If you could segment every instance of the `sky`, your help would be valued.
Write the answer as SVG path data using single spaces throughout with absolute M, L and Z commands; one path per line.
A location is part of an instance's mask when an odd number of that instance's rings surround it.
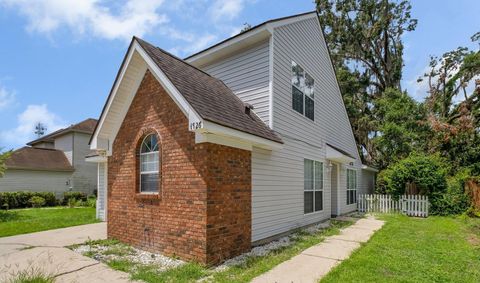
M 0 0 L 0 126 L 0 149 L 12 149 L 24 146 L 28 141 L 35 139 L 34 126 L 37 122 L 42 122 L 50 132 L 88 118 L 98 118 L 111 88 L 131 38 L 135 35 L 179 56 L 184 57 L 238 33 L 245 23 L 255 25 L 271 19 L 314 10 L 315 6 L 312 0 L 127 0 L 120 1 L 108 0 L 84 0 L 80 1 L 54 0 Z M 402 86 L 419 101 L 426 95 L 425 84 L 419 84 L 415 81 L 427 69 L 430 55 L 440 55 L 461 45 L 478 48 L 470 42 L 470 36 L 480 29 L 480 0 L 412 0 L 412 17 L 418 19 L 418 25 L 416 30 L 404 36 L 405 52 L 405 65 Z

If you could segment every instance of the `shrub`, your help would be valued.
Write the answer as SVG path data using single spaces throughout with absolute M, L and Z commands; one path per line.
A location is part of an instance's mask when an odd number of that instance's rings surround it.
M 57 203 L 54 192 L 35 192 L 21 191 L 19 192 L 0 192 L 0 206 L 5 207 L 9 209 L 22 208 L 31 207 L 31 203 L 29 202 L 32 197 L 42 197 L 45 201 L 45 206 L 55 206 Z
M 30 203 L 32 207 L 37 208 L 44 206 L 46 202 L 45 199 L 39 196 L 34 196 L 29 199 L 29 203 Z
M 96 206 L 96 202 L 97 200 L 95 196 L 89 196 L 87 199 L 87 201 L 83 203 L 84 206 L 89 207 L 95 208 Z
M 76 207 L 81 206 L 82 203 L 83 202 L 74 198 L 69 198 L 67 203 L 68 207 L 72 208 Z
M 470 170 L 466 169 L 460 169 L 454 176 L 447 178 L 447 188 L 443 195 L 436 200 L 436 206 L 432 208 L 432 213 L 440 215 L 444 215 L 461 214 L 468 210 L 470 205 L 470 201 L 468 196 L 465 192 L 465 183 L 470 177 Z
M 436 155 L 428 155 L 413 153 L 407 157 L 391 165 L 379 174 L 377 180 L 377 186 L 380 193 L 384 193 L 391 194 L 395 196 L 399 196 L 406 193 L 406 189 L 408 185 L 413 185 L 421 195 L 427 195 L 431 204 L 431 211 L 433 214 L 438 213 L 444 204 L 443 200 L 443 196 L 447 188 L 447 175 L 448 169 L 444 160 Z
M 64 205 L 69 205 L 70 203 L 70 199 L 74 199 L 76 201 L 85 201 L 87 200 L 87 196 L 85 193 L 81 192 L 65 192 L 63 196 L 63 200 L 62 203 Z

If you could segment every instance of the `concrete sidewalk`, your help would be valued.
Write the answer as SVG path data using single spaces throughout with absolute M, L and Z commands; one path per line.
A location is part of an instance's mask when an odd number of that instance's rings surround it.
M 39 270 L 46 274 L 52 275 L 56 278 L 55 282 L 86 282 L 90 283 L 101 282 L 130 282 L 126 273 L 113 270 L 104 264 L 74 252 L 64 247 L 70 245 L 83 243 L 89 239 L 94 240 L 106 238 L 106 223 L 97 223 L 52 230 L 22 235 L 0 238 L 0 282 L 7 282 L 21 271 L 30 270 Z
M 383 226 L 384 222 L 370 217 L 358 220 L 355 224 L 341 230 L 340 234 L 326 238 L 323 242 L 307 249 L 300 254 L 280 264 L 268 272 L 261 275 L 252 281 L 254 283 L 304 283 L 317 282 L 333 268 L 349 257 L 354 250 L 360 247 L 360 244 L 368 241 L 373 234 Z

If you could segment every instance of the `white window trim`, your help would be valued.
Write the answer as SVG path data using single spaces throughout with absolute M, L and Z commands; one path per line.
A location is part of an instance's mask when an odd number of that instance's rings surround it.
M 307 160 L 313 161 L 313 166 L 314 164 L 313 170 L 314 174 L 313 175 L 313 190 L 305 190 L 305 185 L 302 193 L 307 192 L 314 192 L 313 197 L 313 211 L 308 213 L 305 213 L 305 198 L 303 201 L 303 208 L 304 216 L 324 212 L 324 203 L 325 205 L 324 197 L 325 175 L 324 173 L 325 169 L 324 162 L 322 161 L 308 158 L 304 158 L 304 163 L 306 159 Z M 315 185 L 315 162 L 318 162 L 322 164 L 322 189 L 320 190 L 316 190 Z M 322 209 L 320 210 L 315 210 L 315 192 L 317 191 L 321 191 L 322 193 Z M 304 182 L 305 180 L 305 176 L 303 180 Z M 305 167 L 304 165 L 304 169 L 305 171 Z
M 353 168 L 347 168 L 346 173 L 346 205 L 348 206 L 357 204 L 357 201 L 350 203 L 348 203 L 348 195 L 349 191 L 354 191 L 355 193 L 355 195 L 357 195 L 358 189 L 358 181 L 357 170 Z M 348 172 L 351 171 L 355 173 L 355 189 L 349 189 L 348 178 Z M 357 197 L 355 197 L 355 200 L 357 200 Z
M 316 121 L 315 120 L 315 79 L 310 75 L 309 75 L 314 81 L 313 88 L 314 90 L 313 97 L 311 97 L 305 94 L 306 93 L 294 84 L 292 83 L 290 84 L 298 90 L 298 91 L 302 93 L 303 97 L 303 108 L 302 113 L 300 113 L 294 109 L 293 108 L 293 91 L 291 95 L 292 99 L 292 110 L 303 117 L 312 122 Z M 313 119 L 308 118 L 305 113 L 306 102 L 307 96 L 309 97 L 308 98 L 312 99 L 314 104 L 314 115 Z M 304 73 L 304 77 L 306 80 L 306 75 L 309 74 L 305 69 L 293 60 L 291 60 L 291 64 L 290 69 L 292 68 L 293 64 L 299 66 L 303 69 Z
M 158 174 L 159 176 L 159 180 L 158 180 L 160 183 L 160 170 L 161 166 L 160 159 L 160 145 L 158 145 L 157 150 L 158 151 L 144 152 L 145 153 L 140 152 L 139 155 L 140 160 L 139 169 L 140 173 L 139 188 L 139 193 L 142 194 L 151 195 L 155 195 L 159 194 L 159 192 L 160 188 L 157 188 L 158 190 L 154 192 L 148 192 L 142 191 L 142 176 L 145 175 Z M 151 155 L 156 154 L 154 153 L 158 154 L 158 170 L 150 171 L 142 171 L 141 155 L 142 156 Z M 144 137 L 140 146 L 140 151 L 142 150 L 143 142 L 144 144 L 146 138 L 153 134 L 149 134 Z M 157 136 L 157 142 L 159 142 L 158 135 Z M 155 163 L 153 162 L 144 162 L 147 163 Z

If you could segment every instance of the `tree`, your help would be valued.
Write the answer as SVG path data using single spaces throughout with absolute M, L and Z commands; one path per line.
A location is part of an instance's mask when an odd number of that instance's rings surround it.
M 440 152 L 443 156 L 448 158 L 456 171 L 463 167 L 469 167 L 473 174 L 480 175 L 480 50 L 472 51 L 465 47 L 460 47 L 439 57 L 432 57 L 430 63 L 430 71 L 418 80 L 428 80 L 429 92 L 425 104 L 428 114 L 428 122 L 433 132 L 433 136 L 428 142 L 428 147 L 431 151 Z M 480 32 L 471 37 L 473 42 L 478 42 L 480 38 Z
M 403 45 L 401 39 L 404 32 L 415 30 L 417 19 L 412 19 L 410 13 L 411 7 L 408 1 L 368 0 L 316 0 L 319 17 L 334 63 L 337 69 L 342 93 L 348 110 L 360 109 L 356 112 L 349 112 L 354 133 L 363 161 L 370 162 L 375 160 L 376 150 L 370 138 L 376 135 L 376 125 L 374 121 L 374 107 L 376 99 L 382 96 L 383 92 L 390 87 L 400 89 L 403 63 Z M 361 83 L 352 89 L 347 82 L 356 80 Z
M 11 151 L 5 151 L 7 152 L 0 153 L 0 177 L 3 177 L 4 173 L 6 169 L 6 165 L 5 164 L 6 160 L 10 157 L 11 153 Z
M 429 128 L 425 121 L 425 112 L 421 104 L 418 103 L 405 92 L 393 89 L 387 89 L 381 98 L 376 101 L 375 112 L 375 118 L 379 122 L 377 134 L 372 140 L 376 150 L 375 163 L 379 169 L 387 168 L 390 164 L 408 156 L 412 152 L 417 150 L 419 151 L 424 149 L 424 141 L 429 134 Z

